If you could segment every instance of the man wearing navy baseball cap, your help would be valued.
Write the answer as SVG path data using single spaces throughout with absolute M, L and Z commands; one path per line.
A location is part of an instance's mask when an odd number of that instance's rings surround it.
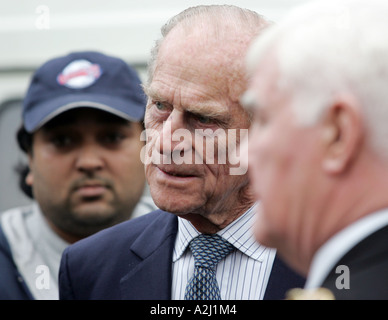
M 23 117 L 25 129 L 29 132 L 33 132 L 54 117 L 68 110 L 82 106 L 96 108 L 113 114 L 130 121 L 139 122 L 143 120 L 146 102 L 137 73 L 126 64 L 123 60 L 96 52 L 77 52 L 58 58 L 49 61 L 39 68 L 33 78 L 24 102 Z
M 155 207 L 150 197 L 144 196 L 145 184 L 144 168 L 140 158 L 140 152 L 144 145 L 140 138 L 142 130 L 146 102 L 137 73 L 122 60 L 96 52 L 77 52 L 45 62 L 34 74 L 23 103 L 23 124 L 17 135 L 19 146 L 27 154 L 29 163 L 23 179 L 24 189 L 35 201 L 28 207 L 10 209 L 0 216 L 0 299 L 58 299 L 58 273 L 61 254 L 68 245 L 103 229 L 147 212 L 152 211 Z

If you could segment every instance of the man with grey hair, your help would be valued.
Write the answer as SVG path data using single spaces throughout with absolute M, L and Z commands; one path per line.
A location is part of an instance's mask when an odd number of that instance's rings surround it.
M 302 6 L 278 25 L 256 40 L 248 53 L 248 68 L 251 75 L 250 86 L 244 97 L 246 106 L 254 111 L 254 118 L 249 141 L 249 168 L 256 197 L 261 199 L 261 206 L 256 220 L 255 235 L 259 242 L 270 247 L 276 247 L 280 255 L 302 274 L 307 275 L 305 297 L 319 287 L 329 289 L 331 299 L 388 299 L 388 198 L 386 192 L 388 185 L 388 148 L 387 144 L 388 100 L 388 44 L 386 37 L 388 30 L 388 6 L 385 1 L 324 1 Z M 315 298 L 328 291 L 316 291 Z
M 68 249 L 63 255 L 60 274 L 60 298 L 65 299 L 172 299 L 176 300 L 253 299 L 283 299 L 286 289 L 303 284 L 304 279 L 295 274 L 278 259 L 275 251 L 256 243 L 251 229 L 256 207 L 250 192 L 247 171 L 231 174 L 234 165 L 229 156 L 230 149 L 238 149 L 239 138 L 233 147 L 228 130 L 247 130 L 250 125 L 250 116 L 238 102 L 246 86 L 244 56 L 250 42 L 268 23 L 264 18 L 251 11 L 232 6 L 200 6 L 187 9 L 175 17 L 162 29 L 163 37 L 152 52 L 148 81 L 144 88 L 148 98 L 145 122 L 147 133 L 147 147 L 144 153 L 145 170 L 152 197 L 160 210 L 101 233 Z M 226 161 L 220 161 L 222 155 L 214 150 L 227 152 Z M 211 138 L 215 145 L 210 146 L 203 140 Z

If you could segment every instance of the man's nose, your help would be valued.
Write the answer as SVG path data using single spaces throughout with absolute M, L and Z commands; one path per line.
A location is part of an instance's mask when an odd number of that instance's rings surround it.
M 168 118 L 163 124 L 163 128 L 160 133 L 159 138 L 160 139 L 157 144 L 158 152 L 162 155 L 171 155 L 175 152 L 183 153 L 187 148 L 187 150 L 192 148 L 191 140 L 192 138 L 190 130 L 187 129 L 185 125 L 185 121 L 183 112 L 174 109 L 171 113 Z M 179 145 L 179 147 L 176 146 Z
M 104 163 L 100 148 L 93 143 L 87 143 L 86 145 L 84 144 L 79 150 L 77 156 L 76 162 L 76 166 L 77 170 L 86 173 L 92 173 L 100 170 L 104 167 Z

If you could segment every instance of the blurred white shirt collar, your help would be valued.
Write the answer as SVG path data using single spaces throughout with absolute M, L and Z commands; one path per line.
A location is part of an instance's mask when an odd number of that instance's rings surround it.
M 331 238 L 324 244 L 321 247 L 314 256 L 307 279 L 305 287 L 307 289 L 311 289 L 320 287 L 330 271 L 334 268 L 336 263 L 353 247 L 362 240 L 374 232 L 388 224 L 388 208 L 369 215 L 355 222 L 339 232 Z

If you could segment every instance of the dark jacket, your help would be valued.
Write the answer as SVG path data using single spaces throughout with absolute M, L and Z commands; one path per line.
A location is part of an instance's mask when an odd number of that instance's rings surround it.
M 0 300 L 32 300 L 33 298 L 23 279 L 18 270 L 14 262 L 10 247 L 2 228 L 0 223 Z
M 388 300 L 388 225 L 373 233 L 356 245 L 338 261 L 325 280 L 322 286 L 331 290 L 337 299 L 360 300 L 366 300 L 370 299 L 377 300 L 381 299 Z M 337 266 L 346 266 L 346 271 L 337 270 Z M 349 277 L 345 281 L 344 277 Z M 345 286 L 349 284 L 348 288 Z

